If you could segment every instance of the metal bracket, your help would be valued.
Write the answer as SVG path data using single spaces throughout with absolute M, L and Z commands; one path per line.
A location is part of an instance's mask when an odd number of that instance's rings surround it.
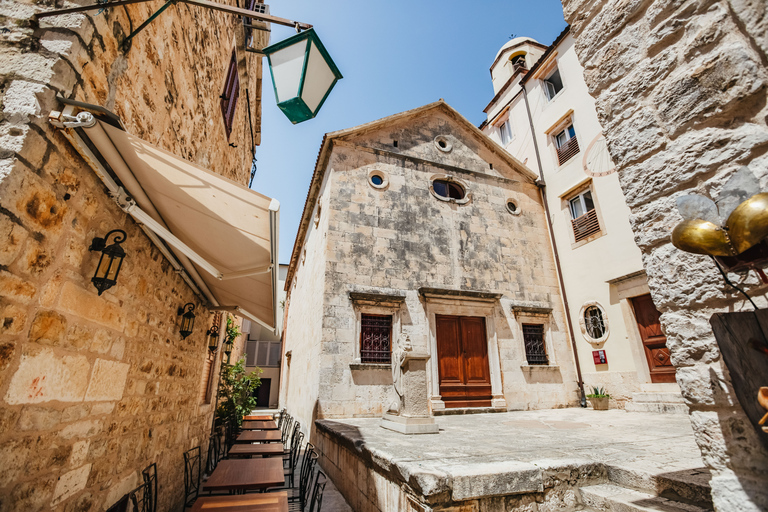
M 84 111 L 79 112 L 77 116 L 73 116 L 57 112 L 52 111 L 48 121 L 53 125 L 59 128 L 88 128 L 94 126 L 96 123 L 96 119 L 90 112 Z

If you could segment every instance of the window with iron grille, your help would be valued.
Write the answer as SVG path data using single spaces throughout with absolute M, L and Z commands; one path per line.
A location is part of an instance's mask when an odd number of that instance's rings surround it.
M 547 365 L 548 361 L 545 348 L 544 337 L 544 326 L 541 324 L 523 324 L 523 335 L 527 361 L 528 365 Z
M 235 51 L 233 50 L 227 73 L 223 92 L 220 97 L 221 99 L 221 107 L 227 138 L 228 140 L 232 130 L 236 107 L 239 96 L 239 78 Z
M 361 314 L 361 363 L 391 363 L 391 345 L 392 315 L 377 315 Z

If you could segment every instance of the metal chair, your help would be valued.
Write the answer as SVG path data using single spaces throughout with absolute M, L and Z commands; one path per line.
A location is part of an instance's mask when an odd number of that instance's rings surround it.
M 202 471 L 201 468 L 201 452 L 200 445 L 184 453 L 185 471 L 184 475 L 185 495 L 184 502 L 186 507 L 192 506 L 198 497 L 200 490 L 200 484 Z
M 145 482 L 129 493 L 129 498 L 133 506 L 133 512 L 152 512 L 152 507 L 151 498 L 148 491 L 149 484 Z
M 206 468 L 206 474 L 211 475 L 217 466 L 219 461 L 220 447 L 220 438 L 217 433 L 211 434 L 209 439 L 208 454 Z
M 311 443 L 307 443 L 305 449 L 299 477 L 299 482 L 298 493 L 292 493 L 289 497 L 289 503 L 298 501 L 299 505 L 299 510 L 303 511 L 308 501 L 309 488 L 311 477 L 317 463 L 319 457 Z
M 309 512 L 320 512 L 324 490 L 327 482 L 327 477 L 321 470 L 317 470 L 314 483 L 312 496 L 310 502 Z
M 278 421 L 277 425 L 279 430 L 282 430 L 282 425 L 285 420 L 286 412 L 286 408 L 284 408 L 279 411 L 278 416 Z
M 219 461 L 228 457 L 226 429 L 225 426 L 222 425 L 216 428 L 216 435 L 218 439 L 217 445 L 219 450 L 218 455 L 218 459 Z
M 284 428 L 282 432 L 281 438 L 283 445 L 287 447 L 289 442 L 289 436 L 293 433 L 294 425 L 295 421 L 292 416 L 288 415 L 286 421 L 284 424 Z
M 145 511 L 149 512 L 157 512 L 157 491 L 158 487 L 157 472 L 157 467 L 156 463 L 152 463 L 142 471 L 143 481 L 147 486 L 146 488 L 148 507 Z
M 285 473 L 288 478 L 289 485 L 292 489 L 294 486 L 294 475 L 299 456 L 304 435 L 300 429 L 300 425 L 297 421 L 291 441 L 291 447 L 288 453 L 287 463 L 286 473 Z

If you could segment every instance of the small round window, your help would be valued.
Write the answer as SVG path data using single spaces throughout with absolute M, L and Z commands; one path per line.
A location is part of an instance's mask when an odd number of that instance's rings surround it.
M 586 334 L 591 338 L 595 340 L 601 339 L 605 336 L 607 331 L 603 312 L 597 305 L 588 306 L 584 311 L 584 319 Z
M 456 182 L 445 180 L 434 180 L 432 184 L 435 194 L 443 198 L 448 199 L 460 200 L 466 198 L 466 192 L 464 188 Z
M 382 171 L 378 170 L 374 170 L 369 173 L 368 177 L 368 181 L 371 186 L 378 189 L 383 189 L 387 187 L 389 183 L 387 174 Z
M 452 150 L 452 146 L 448 139 L 444 136 L 440 135 L 435 138 L 434 141 L 436 145 L 439 150 L 445 152 L 449 152 Z
M 520 210 L 516 202 L 510 199 L 506 202 L 506 207 L 509 213 L 513 215 L 518 215 L 520 214 Z

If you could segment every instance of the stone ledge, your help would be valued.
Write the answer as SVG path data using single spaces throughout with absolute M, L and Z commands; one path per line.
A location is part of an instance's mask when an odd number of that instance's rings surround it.
M 544 315 L 549 316 L 553 309 L 550 303 L 529 301 L 524 302 L 522 301 L 515 301 L 511 303 L 511 310 L 515 315 L 520 314 Z
M 436 288 L 420 287 L 417 292 L 424 298 L 452 298 L 476 300 L 490 302 L 494 302 L 498 300 L 503 296 L 500 293 L 484 292 L 472 290 L 461 290 Z
M 368 305 L 388 307 L 397 308 L 404 304 L 406 298 L 404 294 L 387 294 L 371 292 L 349 292 L 349 297 L 351 302 L 356 305 Z
M 538 370 L 547 371 L 560 371 L 560 365 L 535 365 L 523 364 L 519 367 L 524 371 L 530 371 Z
M 348 364 L 351 370 L 391 370 L 391 363 L 359 363 L 353 362 Z

